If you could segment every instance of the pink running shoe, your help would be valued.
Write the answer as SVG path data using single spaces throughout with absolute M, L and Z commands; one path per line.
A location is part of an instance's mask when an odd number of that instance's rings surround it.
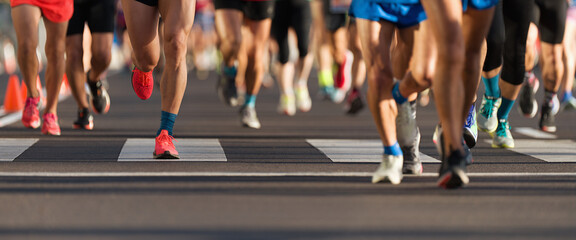
M 176 140 L 172 137 L 174 136 L 169 135 L 167 130 L 162 130 L 160 134 L 156 137 L 155 146 L 155 150 L 153 154 L 154 158 L 157 159 L 179 159 L 179 156 L 172 141 L 172 140 Z
M 35 129 L 39 127 L 41 122 L 39 114 L 40 97 L 35 98 L 29 97 L 26 98 L 26 99 L 24 111 L 23 112 L 21 121 L 25 127 Z
M 61 135 L 61 132 L 57 117 L 55 114 L 51 113 L 47 113 L 43 115 L 43 120 L 42 130 L 41 130 L 44 135 L 54 135 L 58 136 Z
M 137 96 L 143 100 L 149 99 L 153 91 L 153 76 L 152 71 L 148 72 L 145 72 L 141 71 L 135 67 L 134 67 L 131 78 L 133 89 Z

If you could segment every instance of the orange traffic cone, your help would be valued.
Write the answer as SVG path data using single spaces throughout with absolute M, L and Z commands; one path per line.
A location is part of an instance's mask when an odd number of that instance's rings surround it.
M 9 79 L 4 101 L 4 108 L 5 112 L 16 112 L 22 110 L 24 106 L 23 102 L 20 100 L 22 99 L 20 95 L 21 94 L 20 89 L 20 85 L 18 77 L 15 75 L 11 75 Z

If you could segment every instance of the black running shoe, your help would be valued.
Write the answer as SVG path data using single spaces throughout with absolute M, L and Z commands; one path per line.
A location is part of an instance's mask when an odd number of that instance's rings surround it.
M 538 89 L 539 83 L 538 79 L 532 75 L 525 76 L 523 85 L 518 96 L 518 104 L 520 112 L 526 117 L 533 118 L 536 114 L 538 110 L 538 105 L 536 100 L 535 95 Z
M 442 162 L 439 173 L 439 178 L 437 182 L 438 186 L 447 189 L 453 189 L 457 188 L 462 187 L 469 183 L 469 179 L 466 173 L 466 169 L 467 161 L 466 159 L 471 158 L 469 152 L 465 152 L 456 150 L 451 152 L 449 156 L 442 156 Z
M 346 113 L 350 115 L 355 115 L 361 111 L 364 107 L 364 103 L 362 99 L 362 97 L 358 89 L 353 89 L 349 94 L 347 101 L 346 107 L 347 111 Z
M 110 105 L 110 98 L 105 87 L 103 85 L 101 79 L 96 82 L 90 81 L 88 77 L 89 74 L 87 72 L 87 79 L 90 90 L 92 97 L 92 106 L 95 113 L 101 114 L 105 114 L 109 111 Z
M 74 129 L 79 129 L 92 130 L 93 128 L 93 117 L 89 111 L 88 108 L 83 108 L 78 110 L 78 118 L 73 124 Z
M 238 101 L 237 90 L 235 81 L 234 77 L 225 76 L 227 75 L 225 73 L 221 73 L 220 79 L 218 80 L 217 89 L 218 95 L 221 101 L 225 103 L 226 105 L 234 107 L 238 105 Z
M 539 126 L 542 131 L 553 133 L 556 132 L 555 115 L 553 111 L 553 108 L 547 104 L 543 104 L 542 107 L 542 111 Z

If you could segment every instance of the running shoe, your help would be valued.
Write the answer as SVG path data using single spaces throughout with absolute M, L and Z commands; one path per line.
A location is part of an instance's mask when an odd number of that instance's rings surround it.
M 443 151 L 444 147 L 443 146 L 443 131 L 442 127 L 439 123 L 435 128 L 435 130 L 433 134 L 433 142 L 440 156 L 443 156 L 444 152 Z M 470 149 L 464 141 L 464 139 L 462 139 L 463 150 L 464 150 L 466 156 L 469 156 L 466 160 L 467 164 L 471 165 L 474 161 L 470 152 Z
M 522 87 L 519 94 L 518 101 L 519 110 L 525 117 L 532 118 L 535 116 L 538 110 L 538 105 L 535 96 L 539 86 L 539 81 L 533 73 L 531 74 L 526 73 L 525 79 Z
M 469 148 L 472 148 L 477 144 L 478 130 L 476 118 L 476 112 L 475 105 L 473 104 L 470 109 L 464 126 L 463 133 L 463 137 L 466 144 Z
M 35 129 L 39 127 L 41 123 L 39 112 L 40 101 L 40 97 L 35 98 L 29 97 L 26 98 L 25 107 L 22 116 L 21 120 L 23 124 L 25 127 Z
M 332 101 L 333 99 L 334 92 L 336 91 L 333 86 L 323 86 L 325 87 L 320 87 L 318 94 L 318 98 L 322 100 L 328 100 Z
M 289 116 L 294 116 L 296 112 L 296 101 L 294 96 L 282 94 L 280 98 L 279 104 L 277 109 L 280 114 L 283 114 Z
M 359 90 L 355 88 L 349 93 L 347 100 L 345 110 L 346 108 L 346 113 L 350 115 L 354 115 L 361 111 L 364 107 L 364 103 L 362 99 L 362 97 Z
M 153 91 L 154 84 L 153 75 L 153 71 L 148 72 L 144 72 L 134 67 L 131 78 L 133 90 L 140 99 L 145 100 L 151 97 L 151 95 Z
M 217 89 L 218 95 L 221 101 L 225 103 L 227 105 L 233 107 L 237 106 L 239 103 L 238 98 L 238 94 L 235 80 L 235 76 L 226 76 L 228 75 L 222 72 L 218 82 L 217 85 Z
M 79 129 L 92 130 L 93 128 L 93 117 L 91 113 L 89 112 L 88 108 L 83 108 L 78 110 L 78 116 L 77 120 L 73 123 L 73 128 L 75 129 Z
M 400 146 L 403 154 L 403 165 L 402 170 L 403 174 L 407 174 L 420 175 L 422 174 L 423 170 L 422 164 L 420 159 L 419 150 L 420 134 L 419 131 L 417 137 L 415 140 L 413 145 L 407 146 Z
M 241 122 L 243 126 L 244 127 L 256 129 L 260 129 L 261 125 L 256 113 L 255 107 L 251 107 L 243 106 L 240 111 L 241 118 Z
M 485 132 L 491 133 L 495 131 L 498 126 L 497 112 L 502 100 L 501 98 L 490 97 L 485 95 L 484 94 L 477 119 L 477 124 L 479 129 Z
M 563 99 L 561 103 L 561 108 L 563 111 L 570 110 L 576 110 L 576 98 L 575 98 L 572 96 L 571 96 L 567 99 Z
M 494 136 L 492 144 L 493 149 L 494 148 L 514 148 L 514 140 L 511 134 L 510 130 L 510 126 L 508 120 L 504 119 L 500 119 L 498 123 L 497 129 Z
M 382 161 L 380 165 L 373 175 L 372 179 L 372 183 L 377 183 L 383 181 L 387 179 L 393 184 L 399 184 L 403 178 L 402 169 L 403 160 L 402 156 L 396 156 L 384 154 L 382 157 Z
M 155 140 L 155 150 L 153 154 L 154 158 L 157 159 L 179 159 L 179 156 L 172 141 L 174 140 L 173 136 L 169 135 L 168 131 L 164 129 L 159 133 L 161 134 L 157 136 Z
M 438 186 L 447 189 L 453 189 L 457 188 L 462 187 L 469 183 L 469 179 L 466 173 L 467 159 L 471 158 L 470 152 L 464 152 L 457 150 L 451 152 L 449 156 L 442 155 L 442 161 L 441 166 L 439 172 L 439 178 L 437 182 Z
M 296 102 L 296 106 L 299 111 L 304 112 L 308 112 L 310 111 L 312 106 L 312 102 L 308 89 L 305 87 L 296 87 L 295 90 Z
M 542 131 L 553 133 L 556 132 L 555 115 L 553 112 L 553 107 L 548 105 L 549 104 L 543 104 L 542 107 L 542 111 L 539 126 Z
M 105 114 L 109 111 L 110 105 L 110 98 L 108 93 L 101 80 L 99 80 L 95 82 L 90 81 L 88 77 L 90 73 L 87 73 L 88 86 L 89 86 L 92 98 L 92 106 L 95 113 L 101 114 Z
M 400 146 L 414 146 L 417 141 L 419 141 L 419 135 L 420 135 L 416 120 L 416 105 L 407 101 L 402 104 L 398 105 L 397 104 L 398 114 L 395 121 L 396 125 L 396 131 L 398 142 Z
M 55 114 L 51 113 L 47 113 L 43 115 L 43 122 L 41 132 L 45 135 L 54 135 L 58 136 L 61 135 L 61 132 L 57 117 Z

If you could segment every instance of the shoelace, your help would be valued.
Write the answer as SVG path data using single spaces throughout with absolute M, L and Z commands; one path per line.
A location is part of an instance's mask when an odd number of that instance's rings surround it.
M 494 109 L 494 99 L 489 99 L 487 98 L 485 103 L 481 109 L 480 108 L 480 113 L 486 118 L 488 118 L 492 116 L 492 113 Z
M 133 71 L 136 76 L 137 73 L 137 79 L 141 81 L 138 81 L 141 85 L 145 87 L 149 86 L 152 81 L 149 81 L 149 75 L 142 71 L 138 70 L 135 68 Z
M 502 137 L 506 137 L 507 135 L 506 129 L 507 131 L 509 127 L 507 123 L 505 122 L 500 122 L 496 132 L 497 136 Z
M 28 98 L 27 97 L 25 106 L 33 106 L 31 107 L 26 107 L 24 110 L 27 116 L 28 115 L 32 115 L 37 108 L 38 103 L 34 103 L 33 99 L 32 98 Z
M 176 141 L 177 142 L 177 140 L 175 140 L 173 136 L 169 135 L 162 135 L 158 137 L 157 142 L 158 142 L 162 145 L 167 145 L 173 148 L 174 148 L 174 145 L 172 141 Z

